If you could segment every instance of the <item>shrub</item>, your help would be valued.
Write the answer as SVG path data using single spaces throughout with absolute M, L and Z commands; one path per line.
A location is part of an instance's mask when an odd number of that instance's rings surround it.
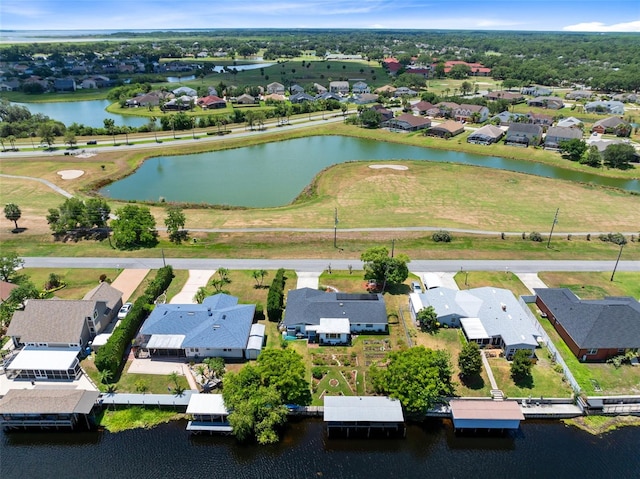
M 312 368 L 312 374 L 313 378 L 318 380 L 322 379 L 324 375 L 328 373 L 328 369 L 323 367 L 317 366 L 316 366 Z
M 542 242 L 543 240 L 542 235 L 538 232 L 534 231 L 529 234 L 529 238 L 531 241 L 538 242 Z
M 284 273 L 284 269 L 280 268 L 277 272 L 271 284 L 267 297 L 267 316 L 269 321 L 278 322 L 281 320 L 284 306 L 284 288 L 286 280 Z
M 599 237 L 600 240 L 606 242 L 610 242 L 619 245 L 624 245 L 628 242 L 622 233 L 609 233 L 607 234 L 601 234 Z
M 441 231 L 434 232 L 432 236 L 433 241 L 436 242 L 446 242 L 448 243 L 452 241 L 452 237 L 450 233 L 449 232 L 444 230 L 439 230 Z

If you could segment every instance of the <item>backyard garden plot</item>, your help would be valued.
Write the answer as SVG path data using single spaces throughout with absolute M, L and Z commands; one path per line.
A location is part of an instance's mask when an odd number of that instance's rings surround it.
M 393 350 L 390 339 L 382 339 L 378 340 L 374 339 L 368 339 L 363 341 L 363 350 L 365 365 L 367 367 L 373 364 L 377 364 L 384 361 L 386 358 L 387 354 Z

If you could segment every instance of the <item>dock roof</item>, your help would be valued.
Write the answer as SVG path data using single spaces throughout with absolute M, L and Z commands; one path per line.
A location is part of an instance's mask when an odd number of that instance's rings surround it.
M 392 398 L 379 396 L 324 396 L 324 422 L 357 422 L 362 421 L 385 422 L 404 422 L 404 418 L 400 401 Z
M 503 420 L 508 421 L 525 419 L 520 406 L 516 401 L 477 400 L 470 400 L 456 399 L 450 401 L 450 405 L 453 419 L 488 420 Z

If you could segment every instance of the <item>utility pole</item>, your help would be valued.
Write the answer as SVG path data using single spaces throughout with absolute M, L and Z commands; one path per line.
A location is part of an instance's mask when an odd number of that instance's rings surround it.
M 559 208 L 557 208 L 554 219 L 552 225 L 548 240 L 547 244 L 547 248 L 550 248 L 550 243 L 554 228 L 558 221 Z
M 161 250 L 163 263 L 163 267 L 166 267 L 166 264 L 164 252 L 163 247 Z
M 334 248 L 337 248 L 337 227 L 339 222 L 338 217 L 337 207 L 335 208 L 334 217 Z
M 613 282 L 615 273 L 621 256 L 624 245 L 624 243 L 620 245 L 620 247 L 619 254 L 618 254 L 616 262 L 611 276 L 610 281 Z
M 395 257 L 394 256 L 395 240 L 396 239 L 392 239 L 392 243 L 391 258 Z

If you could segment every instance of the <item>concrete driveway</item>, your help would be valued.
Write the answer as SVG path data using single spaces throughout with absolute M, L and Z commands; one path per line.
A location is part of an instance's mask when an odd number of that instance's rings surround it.
M 189 276 L 187 281 L 181 291 L 170 300 L 170 304 L 195 304 L 194 297 L 200 287 L 206 286 L 210 278 L 215 274 L 216 270 L 189 270 Z
M 112 283 L 111 286 L 123 293 L 122 300 L 124 304 L 131 296 L 150 271 L 149 269 L 124 269 Z
M 319 272 L 308 272 L 296 271 L 297 277 L 297 289 L 306 288 L 318 289 L 319 285 L 319 276 L 322 274 Z

